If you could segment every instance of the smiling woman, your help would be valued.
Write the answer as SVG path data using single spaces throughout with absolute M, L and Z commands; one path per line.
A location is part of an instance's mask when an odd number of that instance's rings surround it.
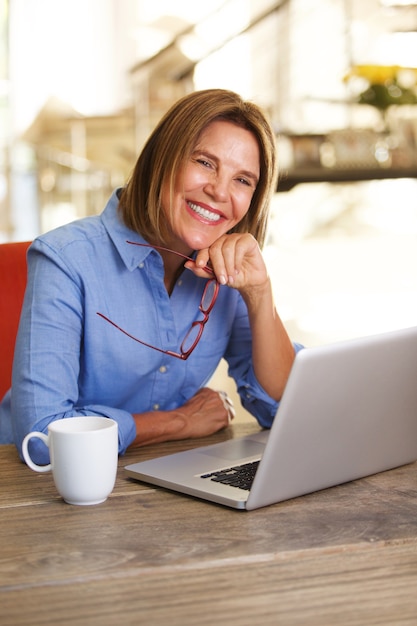
M 123 188 L 115 190 L 101 215 L 76 221 L 36 238 L 28 252 L 29 279 L 16 346 L 12 387 L 1 405 L 2 442 L 14 441 L 19 448 L 28 431 L 46 431 L 52 420 L 95 414 L 114 419 L 118 424 L 120 454 L 130 445 L 205 436 L 227 427 L 233 415 L 223 395 L 206 386 L 222 359 L 226 360 L 244 406 L 265 428 L 272 424 L 298 345 L 291 342 L 274 305 L 271 283 L 262 254 L 270 200 L 276 181 L 275 143 L 271 127 L 260 108 L 230 91 L 216 89 L 192 93 L 174 104 L 157 126 L 139 156 L 131 178 Z M 41 440 L 33 439 L 31 456 L 37 464 L 49 462 L 48 452 Z
M 255 104 L 242 100 L 238 95 L 226 90 L 214 89 L 194 92 L 175 103 L 158 124 L 145 145 L 138 159 L 131 178 L 124 190 L 120 202 L 126 224 L 149 239 L 155 239 L 156 232 L 161 244 L 169 234 L 166 230 L 167 223 L 161 219 L 161 195 L 169 192 L 172 198 L 177 180 L 182 170 L 198 149 L 207 128 L 212 122 L 223 121 L 233 125 L 235 129 L 246 130 L 258 144 L 258 161 L 250 173 L 256 183 L 248 212 L 242 221 L 234 228 L 232 232 L 251 232 L 262 246 L 264 241 L 272 190 L 277 174 L 275 139 L 273 132 L 263 112 Z M 241 164 L 237 170 L 241 177 L 246 172 L 242 172 Z

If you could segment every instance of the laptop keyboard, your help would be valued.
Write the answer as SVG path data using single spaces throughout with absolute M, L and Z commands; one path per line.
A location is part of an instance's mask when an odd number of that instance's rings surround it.
M 201 478 L 206 479 L 210 479 L 213 481 L 225 484 L 245 490 L 250 490 L 260 461 L 258 460 L 253 462 L 247 463 L 240 466 L 236 466 L 221 470 L 201 475 Z

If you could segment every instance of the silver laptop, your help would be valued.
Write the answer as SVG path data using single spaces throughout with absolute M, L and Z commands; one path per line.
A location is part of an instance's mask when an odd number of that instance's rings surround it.
M 129 465 L 125 468 L 129 476 L 139 480 L 234 508 L 251 510 L 326 488 L 412 462 L 417 459 L 417 327 L 327 345 L 304 349 L 297 355 L 271 430 L 264 430 L 251 435 L 150 460 Z M 245 466 L 242 479 L 238 467 Z

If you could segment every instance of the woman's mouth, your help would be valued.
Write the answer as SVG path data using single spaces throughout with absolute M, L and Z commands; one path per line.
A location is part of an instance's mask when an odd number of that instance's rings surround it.
M 191 202 L 187 202 L 189 208 L 194 212 L 203 218 L 211 222 L 216 222 L 220 220 L 221 216 L 217 213 L 215 213 L 209 210 Z

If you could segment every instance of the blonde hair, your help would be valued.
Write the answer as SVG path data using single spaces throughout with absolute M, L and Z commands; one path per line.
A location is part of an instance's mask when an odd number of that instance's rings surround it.
M 172 195 L 177 175 L 192 153 L 203 130 L 213 121 L 222 120 L 231 122 L 252 132 L 258 142 L 260 155 L 260 177 L 247 214 L 230 232 L 250 232 L 256 239 L 261 247 L 264 243 L 267 225 L 270 199 L 276 183 L 277 171 L 275 140 L 271 127 L 260 107 L 243 99 L 236 93 L 221 89 L 208 89 L 194 92 L 182 98 L 173 105 L 163 117 L 151 134 L 139 156 L 131 176 L 121 194 L 119 206 L 125 224 L 134 231 L 139 233 L 150 242 L 164 242 L 168 234 L 166 221 L 161 210 L 161 191 L 164 183 L 168 182 Z

